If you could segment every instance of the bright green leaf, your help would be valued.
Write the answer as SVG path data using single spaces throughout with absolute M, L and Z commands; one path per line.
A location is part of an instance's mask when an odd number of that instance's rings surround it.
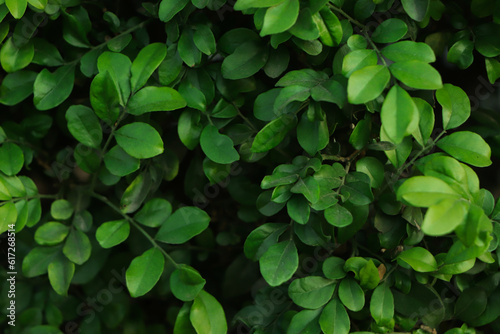
M 130 231 L 130 225 L 128 221 L 124 219 L 106 222 L 99 226 L 96 231 L 96 239 L 103 248 L 110 248 L 115 246 L 123 242 L 128 238 Z
M 451 134 L 438 141 L 437 146 L 444 151 L 456 159 L 477 167 L 486 167 L 492 164 L 490 159 L 491 155 L 491 149 L 481 136 L 476 133 L 467 131 L 459 131 Z
M 165 259 L 159 248 L 151 248 L 143 253 L 143 254 L 133 259 L 126 272 L 126 284 L 131 296 L 135 298 L 144 295 L 154 287 L 160 278 L 163 272 Z
M 432 254 L 427 250 L 421 247 L 415 247 L 410 249 L 406 250 L 399 254 L 398 259 L 403 261 L 412 267 L 415 271 L 420 272 L 431 272 L 437 270 L 438 266 L 436 260 Z
M 138 159 L 145 159 L 153 157 L 163 153 L 163 141 L 156 129 L 147 123 L 135 122 L 123 126 L 116 131 L 115 134 L 116 140 L 119 146 L 123 149 L 130 155 Z
M 196 207 L 182 207 L 174 212 L 162 225 L 155 237 L 155 239 L 166 243 L 177 244 L 181 244 L 204 231 L 209 226 L 210 218 L 206 212 Z

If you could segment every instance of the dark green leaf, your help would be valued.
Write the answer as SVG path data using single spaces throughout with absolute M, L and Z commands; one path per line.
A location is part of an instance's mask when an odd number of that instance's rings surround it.
M 172 292 L 177 299 L 184 301 L 190 301 L 194 300 L 203 288 L 206 282 L 197 271 L 193 268 L 187 265 L 180 265 L 172 274 L 170 278 L 170 285 Z
M 130 231 L 130 225 L 128 221 L 124 219 L 106 222 L 99 226 L 96 231 L 96 239 L 103 248 L 110 248 L 115 246 L 123 242 L 128 238 Z
M 162 225 L 155 237 L 158 240 L 166 243 L 177 244 L 181 244 L 204 231 L 209 226 L 210 218 L 206 212 L 196 207 L 182 207 L 174 212 Z
M 240 159 L 238 152 L 234 149 L 234 145 L 231 139 L 227 136 L 218 132 L 217 128 L 213 125 L 207 125 L 201 134 L 200 139 L 200 144 L 203 151 L 207 156 L 208 158 L 217 163 L 222 164 L 229 164 Z
M 263 255 L 259 260 L 261 274 L 269 285 L 274 286 L 278 286 L 290 279 L 298 268 L 298 256 L 297 249 L 294 242 L 289 240 L 272 245 Z
M 82 105 L 72 105 L 66 112 L 65 116 L 68 123 L 68 129 L 73 136 L 81 143 L 89 147 L 98 148 L 102 140 L 102 129 L 98 119 L 92 109 Z
M 75 67 L 71 65 L 66 65 L 57 69 L 54 73 L 50 73 L 47 69 L 43 69 L 38 75 L 34 83 L 34 99 L 33 99 L 35 107 L 40 110 L 47 110 L 56 107 L 66 100 L 72 92 L 74 83 Z

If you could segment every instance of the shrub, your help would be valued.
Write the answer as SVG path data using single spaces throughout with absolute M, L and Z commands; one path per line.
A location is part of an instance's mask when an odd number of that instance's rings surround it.
M 2 271 L 2 324 L 5 333 L 173 333 L 177 334 L 264 333 L 381 333 L 396 332 L 460 334 L 500 332 L 500 284 L 498 264 L 500 205 L 491 193 L 497 186 L 489 174 L 479 174 L 490 190 L 480 187 L 477 167 L 491 166 L 491 147 L 498 157 L 500 120 L 494 84 L 500 76 L 500 1 L 390 0 L 162 0 L 158 2 L 53 0 L 0 0 L 0 62 L 4 72 L 0 89 L 0 102 L 5 105 L 0 130 L 0 227 L 7 265 Z

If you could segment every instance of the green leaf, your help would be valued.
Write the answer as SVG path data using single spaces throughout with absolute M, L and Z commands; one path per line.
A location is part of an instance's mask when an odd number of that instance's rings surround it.
M 102 129 L 98 119 L 92 109 L 82 105 L 72 105 L 66 112 L 65 118 L 66 117 L 68 129 L 73 136 L 81 143 L 89 147 L 98 148 L 102 140 Z
M 491 84 L 494 84 L 500 77 L 500 62 L 494 59 L 490 58 L 485 58 L 486 69 L 488 78 Z
M 378 65 L 374 65 L 365 67 L 352 73 L 348 80 L 347 93 L 349 102 L 353 104 L 362 104 L 370 101 L 380 96 L 383 91 L 389 82 L 390 78 L 390 73 L 386 66 Z
M 411 60 L 415 60 L 423 62 L 430 63 L 436 61 L 435 53 L 429 45 L 425 43 L 420 42 L 408 41 L 402 41 L 389 45 L 382 49 L 382 54 L 387 58 L 395 62 L 402 62 Z
M 11 37 L 4 43 L 0 51 L 0 62 L 4 70 L 9 73 L 18 71 L 24 68 L 30 64 L 34 56 L 34 46 L 33 42 L 30 42 L 25 45 L 21 47 L 17 47 L 13 42 L 13 38 Z
M 130 80 L 131 88 L 132 93 L 134 93 L 145 85 L 149 78 L 162 62 L 166 56 L 167 52 L 167 46 L 163 43 L 152 43 L 143 48 L 139 53 L 133 62 L 131 66 L 131 76 Z
M 234 9 L 240 11 L 251 8 L 265 8 L 277 5 L 287 0 L 237 0 L 234 6 Z
M 356 312 L 361 310 L 364 306 L 365 302 L 365 298 L 364 293 L 362 289 L 357 282 L 353 279 L 348 277 L 343 279 L 339 284 L 338 295 L 345 307 L 352 311 Z
M 294 25 L 290 28 L 289 32 L 293 35 L 301 39 L 306 40 L 316 40 L 319 36 L 319 30 L 316 24 L 313 19 L 311 9 L 306 7 L 300 10 L 297 20 Z
M 430 2 L 430 0 L 401 0 L 402 4 L 405 11 L 410 17 L 411 18 L 416 21 L 419 22 L 423 21 L 426 15 L 429 8 Z
M 164 224 L 172 212 L 172 208 L 171 204 L 167 200 L 160 198 L 153 198 L 147 202 L 140 211 L 135 214 L 134 219 L 138 222 L 146 226 L 153 227 L 158 227 Z
M 294 280 L 290 285 L 288 289 L 288 294 L 295 304 L 301 307 L 309 309 L 317 309 L 328 303 L 332 296 L 336 286 L 333 280 L 326 279 L 318 276 L 310 276 Z
M 390 323 L 394 316 L 394 298 L 388 284 L 384 283 L 375 288 L 373 292 L 370 302 L 370 312 L 372 316 L 375 320 L 377 324 L 381 325 L 385 325 Z
M 248 236 L 244 244 L 244 252 L 247 257 L 248 258 L 254 261 L 258 260 L 269 248 L 271 246 L 277 243 L 279 236 L 284 233 L 288 225 L 284 224 L 272 223 L 265 223 L 252 231 Z
M 356 161 L 356 171 L 364 173 L 369 176 L 371 183 L 371 188 L 379 188 L 382 184 L 385 178 L 384 173 L 385 173 L 384 166 L 379 159 L 372 157 L 364 157 Z
M 180 0 L 176 1 L 166 0 L 162 0 L 159 7 L 159 11 L 158 13 L 160 20 L 164 22 L 168 22 L 179 12 L 191 1 L 187 0 Z
M 7 142 L 0 146 L 0 171 L 7 175 L 11 176 L 15 175 L 20 172 L 24 164 L 24 157 L 22 149 L 17 145 L 11 142 Z
M 460 131 L 447 136 L 438 141 L 437 146 L 444 151 L 456 159 L 477 167 L 486 167 L 492 164 L 490 159 L 491 155 L 491 149 L 481 136 L 476 133 L 467 131 Z
M 311 122 L 308 118 L 306 112 L 302 116 L 300 121 L 297 126 L 297 138 L 299 143 L 304 150 L 309 154 L 313 156 L 319 151 L 323 149 L 328 145 L 330 133 L 329 132 L 328 125 L 326 120 L 316 120 Z
M 300 178 L 297 182 L 290 190 L 293 193 L 303 194 L 306 199 L 312 203 L 316 203 L 319 199 L 320 187 L 318 181 L 311 176 L 309 176 L 304 179 Z
M 346 93 L 344 85 L 332 79 L 329 80 L 324 81 L 319 84 L 311 89 L 311 98 L 315 101 L 319 102 L 323 101 L 337 104 L 342 109 L 346 101 Z
M 51 206 L 51 214 L 54 219 L 64 220 L 70 218 L 74 211 L 74 209 L 72 205 L 69 201 L 62 199 L 61 200 L 57 200 L 52 203 Z
M 151 248 L 139 256 L 134 258 L 126 271 L 126 284 L 131 296 L 134 298 L 144 295 L 154 287 L 160 278 L 163 272 L 165 259 L 161 251 L 157 248 Z
M 196 207 L 182 207 L 174 212 L 162 225 L 155 237 L 155 239 L 166 243 L 177 244 L 181 244 L 189 240 L 204 231 L 208 227 L 210 220 L 209 215 L 204 211 Z
M 416 60 L 408 60 L 410 61 L 397 62 L 390 65 L 390 71 L 396 78 L 406 85 L 412 88 L 433 90 L 442 88 L 443 84 L 439 72 L 430 65 L 424 62 Z
M 189 303 L 184 303 L 184 304 L 179 311 L 176 318 L 174 327 L 173 332 L 173 334 L 197 334 L 191 323 L 190 318 L 189 320 L 190 312 L 190 308 L 192 304 L 191 302 L 187 302 Z
M 27 0 L 5 0 L 5 3 L 10 12 L 15 19 L 19 19 L 22 18 L 27 8 Z
M 190 266 L 181 264 L 179 267 L 174 270 L 170 277 L 170 287 L 173 294 L 176 298 L 182 301 L 191 301 L 195 299 L 203 288 L 206 282 L 196 270 Z
M 215 38 L 211 29 L 206 25 L 196 25 L 193 34 L 193 41 L 197 48 L 203 53 L 210 56 L 216 52 L 216 43 Z
M 110 248 L 115 246 L 125 241 L 128 237 L 130 233 L 130 225 L 128 221 L 124 219 L 106 222 L 99 226 L 96 231 L 96 240 L 98 241 L 102 248 Z
M 254 140 L 251 148 L 252 152 L 257 153 L 262 152 L 266 152 L 270 150 L 275 147 L 282 142 L 288 132 L 295 127 L 297 123 L 297 117 L 293 114 L 284 114 L 276 119 L 267 124 L 267 125 L 258 132 Z
M 415 176 L 405 181 L 397 190 L 397 197 L 405 203 L 418 207 L 428 207 L 438 203 L 443 200 L 448 199 L 456 199 L 460 197 L 447 183 L 433 176 Z
M 432 254 L 427 250 L 421 247 L 416 247 L 406 250 L 399 254 L 398 259 L 399 260 L 403 261 L 412 267 L 415 271 L 422 272 L 429 272 L 436 271 L 438 267 L 436 260 Z
M 0 88 L 0 103 L 8 106 L 12 106 L 17 104 L 21 102 L 33 93 L 33 85 L 37 75 L 37 72 L 20 70 L 13 73 L 7 74 L 2 81 Z
M 322 266 L 322 270 L 326 278 L 333 279 L 341 279 L 345 277 L 346 276 L 346 272 L 344 270 L 345 261 L 344 259 L 332 256 L 332 257 L 327 258 L 324 262 Z
M 182 108 L 186 106 L 186 102 L 179 92 L 169 87 L 154 87 L 146 87 L 140 90 L 132 96 L 127 106 L 127 112 L 133 115 L 141 115 L 148 112 L 159 111 L 169 111 Z
M 49 246 L 55 245 L 61 243 L 65 239 L 69 232 L 69 227 L 61 223 L 57 222 L 49 222 L 42 225 L 36 230 L 34 238 L 36 242 L 40 245 Z
M 145 159 L 153 157 L 163 153 L 163 141 L 156 129 L 147 123 L 139 122 L 134 122 L 121 127 L 115 133 L 116 141 L 121 148 L 130 155 L 138 159 Z
M 60 250 L 61 248 L 57 246 L 51 247 L 35 247 L 30 250 L 23 260 L 22 265 L 22 269 L 24 277 L 30 278 L 42 275 L 47 273 L 47 269 L 49 265 L 56 257 L 60 255 Z
M 198 144 L 201 133 L 204 128 L 200 121 L 200 112 L 195 110 L 185 109 L 181 114 L 179 118 L 177 131 L 178 131 L 179 138 L 181 141 L 188 149 L 193 150 Z
M 119 96 L 119 101 L 122 106 L 126 105 L 130 95 L 131 90 L 130 83 L 131 68 L 132 64 L 129 58 L 125 55 L 120 53 L 104 52 L 99 56 L 97 65 L 99 73 L 108 72 L 112 82 Z
M 474 59 L 473 54 L 474 48 L 474 44 L 471 40 L 463 39 L 454 43 L 448 52 L 447 56 L 447 60 L 452 63 L 456 64 L 461 69 L 466 69 L 472 64 Z
M 435 120 L 435 116 L 434 111 L 431 105 L 424 100 L 419 98 L 412 98 L 419 113 L 419 124 L 418 128 L 413 132 L 413 136 L 422 147 L 424 147 L 430 138 L 434 129 Z
M 356 71 L 364 68 L 368 66 L 372 66 L 377 65 L 378 59 L 377 55 L 375 51 L 370 49 L 362 49 L 356 50 L 348 53 L 343 59 L 342 66 L 342 73 L 345 77 L 349 78 L 352 73 Z
M 178 45 L 174 44 L 168 47 L 167 54 L 165 58 L 158 68 L 158 79 L 161 85 L 168 85 L 176 79 L 180 73 L 183 67 L 183 62 L 177 50 L 177 46 Z
M 336 298 L 334 298 L 326 305 L 321 314 L 319 321 L 320 327 L 324 334 L 348 334 L 350 330 L 350 321 L 349 316 L 344 306 L 340 300 Z
M 203 151 L 207 156 L 208 158 L 217 163 L 222 164 L 229 164 L 240 159 L 238 152 L 234 149 L 234 144 L 230 137 L 219 133 L 218 129 L 213 125 L 207 125 L 202 132 L 200 138 L 200 144 Z
M 419 113 L 410 95 L 402 88 L 398 85 L 392 87 L 383 103 L 380 117 L 386 134 L 390 137 L 395 144 L 401 143 L 405 137 L 417 129 L 419 122 Z
M 51 285 L 55 292 L 63 296 L 67 296 L 67 292 L 69 288 L 72 279 L 75 271 L 75 264 L 72 262 L 60 256 L 48 265 L 48 277 Z
M 322 21 L 326 29 L 323 33 L 320 25 L 320 39 L 325 45 L 330 46 L 337 46 L 341 43 L 343 35 L 343 30 L 341 22 L 338 18 L 332 11 L 325 7 L 323 7 L 319 12 Z
M 324 211 L 324 215 L 327 222 L 334 226 L 339 227 L 344 227 L 349 225 L 353 222 L 353 218 L 351 213 L 338 203 L 328 208 Z
M 267 9 L 264 18 L 262 29 L 260 35 L 263 36 L 280 33 L 286 31 L 294 25 L 298 18 L 300 5 L 298 0 L 287 0 Z
M 114 146 L 105 154 L 104 158 L 104 162 L 106 167 L 112 175 L 121 176 L 125 176 L 130 174 L 139 169 L 140 165 L 140 160 L 133 157 L 126 153 L 122 148 L 118 146 Z
M 221 71 L 224 78 L 234 80 L 246 78 L 251 76 L 258 72 L 262 68 L 264 67 L 268 59 L 268 50 L 260 43 L 252 41 L 247 42 L 242 44 L 236 48 L 234 52 L 225 58 L 222 63 Z
M 446 130 L 455 128 L 463 124 L 469 117 L 471 112 L 470 102 L 466 93 L 459 87 L 449 84 L 445 84 L 442 89 L 439 89 L 436 93 L 437 100 L 442 107 L 442 113 L 444 128 Z
M 267 250 L 259 260 L 261 274 L 269 285 L 274 286 L 279 286 L 290 279 L 298 268 L 298 256 L 297 249 L 294 242 L 290 240 L 286 241 L 283 241 L 273 245 Z
M 82 265 L 84 263 L 90 258 L 91 252 L 92 247 L 90 243 L 89 239 L 86 234 L 76 229 L 72 229 L 67 238 L 65 244 L 63 248 L 63 252 L 66 257 L 70 260 L 76 264 Z
M 396 42 L 405 36 L 408 30 L 408 28 L 405 22 L 399 19 L 395 18 L 391 18 L 384 21 L 376 28 L 371 37 L 374 42 L 379 43 L 391 43 Z
M 87 37 L 87 33 L 91 31 L 92 27 L 90 19 L 87 10 L 82 6 L 77 6 L 72 8 L 71 12 L 67 11 L 61 11 L 63 15 L 63 25 L 62 34 L 65 41 L 69 44 L 76 47 L 83 48 L 89 48 L 90 44 Z
M 120 100 L 119 93 L 110 74 L 106 71 L 95 76 L 90 87 L 90 102 L 97 116 L 109 124 L 116 122 L 120 112 Z
M 318 309 L 316 310 L 303 310 L 294 315 L 287 330 L 287 334 L 297 334 L 316 333 L 320 333 L 321 330 L 318 322 L 322 309 Z
M 369 260 L 361 269 L 359 273 L 359 278 L 361 287 L 365 289 L 371 290 L 377 287 L 381 280 L 379 272 L 372 260 Z
M 75 73 L 75 67 L 71 65 L 66 65 L 58 68 L 54 73 L 50 73 L 47 69 L 43 69 L 38 75 L 34 83 L 34 97 L 33 101 L 35 106 L 38 110 L 47 110 L 58 106 L 68 98 L 73 89 Z
M 217 300 L 210 294 L 202 290 L 195 299 L 191 307 L 190 316 L 191 322 L 197 333 L 226 334 L 227 332 L 227 323 L 223 308 Z
M 302 196 L 293 196 L 287 203 L 287 211 L 290 218 L 300 224 L 305 224 L 309 221 L 310 211 L 310 207 L 308 201 Z
M 18 214 L 15 206 L 13 202 L 8 202 L 1 206 L 0 207 L 0 233 L 4 233 L 5 231 L 10 230 L 9 225 L 15 224 L 17 219 Z
M 440 236 L 445 235 L 454 231 L 456 227 L 463 223 L 467 216 L 469 205 L 465 200 L 445 199 L 442 201 L 429 207 L 428 211 L 426 212 L 424 220 L 421 226 L 422 231 L 426 234 L 432 236 Z

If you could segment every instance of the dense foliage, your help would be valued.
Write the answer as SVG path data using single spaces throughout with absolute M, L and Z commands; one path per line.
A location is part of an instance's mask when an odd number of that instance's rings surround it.
M 407 332 L 459 334 L 500 332 L 500 273 L 499 269 L 500 205 L 491 193 L 498 189 L 493 175 L 479 172 L 500 154 L 500 107 L 495 83 L 500 76 L 500 0 L 163 0 L 155 2 L 97 0 L 0 0 L 0 63 L 3 68 L 0 95 L 3 110 L 0 125 L 0 228 L 3 257 L 0 325 L 6 334 L 99 333 L 146 333 L 203 334 L 242 333 L 325 334 Z

